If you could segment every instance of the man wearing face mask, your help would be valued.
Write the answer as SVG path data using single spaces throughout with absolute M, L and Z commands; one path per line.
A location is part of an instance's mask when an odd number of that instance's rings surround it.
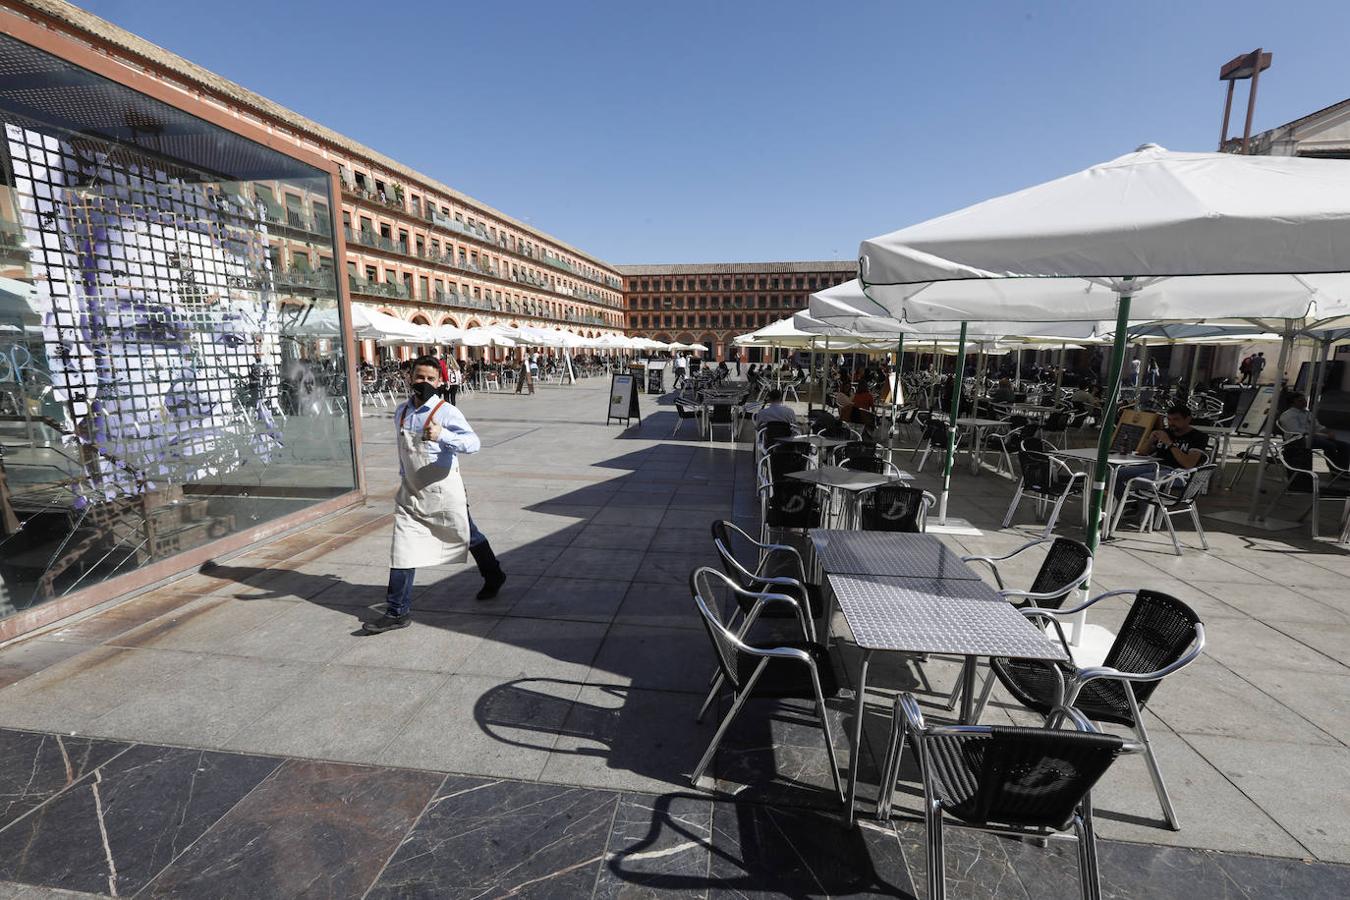
M 405 627 L 411 623 L 411 598 L 416 567 L 463 563 L 471 553 L 485 581 L 476 599 L 494 599 L 507 578 L 484 536 L 475 526 L 469 514 L 467 498 L 459 470 L 458 455 L 477 452 L 482 444 L 459 410 L 439 397 L 441 378 L 439 361 L 431 357 L 418 357 L 410 367 L 411 397 L 396 409 L 397 445 L 402 483 L 397 494 L 386 614 L 363 626 L 366 633 L 374 634 Z

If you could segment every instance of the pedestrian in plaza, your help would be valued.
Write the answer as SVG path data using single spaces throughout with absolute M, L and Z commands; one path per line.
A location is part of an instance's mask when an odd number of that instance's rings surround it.
M 529 394 L 533 395 L 535 392 L 533 375 L 533 371 L 537 371 L 537 362 L 532 366 L 530 357 L 528 356 L 522 358 L 519 370 L 519 376 L 517 380 L 517 385 L 515 393 L 520 394 L 524 388 L 528 387 Z
M 410 397 L 396 409 L 396 440 L 401 482 L 395 501 L 395 514 L 386 611 L 377 621 L 364 623 L 363 630 L 370 635 L 405 627 L 411 623 L 411 601 L 416 568 L 464 562 L 470 553 L 485 581 L 476 598 L 483 600 L 495 598 L 507 578 L 486 537 L 477 529 L 471 517 L 459 465 L 459 455 L 478 452 L 481 441 L 458 409 L 437 396 L 441 385 L 439 361 L 427 355 L 414 360 L 410 370 Z
M 1132 385 L 1136 388 L 1140 387 L 1142 364 L 1141 358 L 1135 357 L 1130 361 Z
M 677 390 L 684 384 L 688 377 L 689 361 L 688 357 L 682 352 L 677 352 L 673 359 L 673 373 L 674 375 L 673 388 Z
M 446 380 L 444 387 L 444 395 L 451 405 L 457 405 L 457 396 L 464 381 L 464 374 L 457 360 L 453 357 L 446 357 L 445 364 L 447 369 Z
M 1243 358 L 1239 365 L 1239 384 L 1244 385 L 1251 385 L 1252 363 L 1256 355 L 1252 354 Z
M 1161 374 L 1159 365 L 1156 359 L 1150 359 L 1147 374 L 1149 387 L 1156 387 L 1158 383 Z
M 1252 385 L 1259 384 L 1265 367 L 1267 362 L 1263 352 L 1258 352 L 1252 362 Z

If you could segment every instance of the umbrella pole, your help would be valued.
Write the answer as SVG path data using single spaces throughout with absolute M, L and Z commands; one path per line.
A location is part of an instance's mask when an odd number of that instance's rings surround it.
M 949 430 L 943 470 L 943 484 L 939 504 L 939 524 L 943 525 L 947 524 L 947 510 L 951 477 L 953 471 L 957 429 L 956 421 L 958 417 L 964 370 L 965 345 L 967 333 L 967 322 L 962 320 L 955 361 L 955 369 L 949 409 Z
M 899 402 L 901 364 L 903 349 L 904 337 L 902 333 L 898 336 L 895 363 L 892 374 L 891 399 L 891 418 L 889 436 L 894 439 Z
M 1275 375 L 1273 397 L 1260 433 L 1260 451 L 1254 489 L 1249 506 L 1248 521 L 1255 521 L 1259 518 L 1258 511 L 1263 485 L 1267 458 L 1270 447 L 1270 440 L 1278 414 L 1285 371 L 1293 341 L 1294 322 L 1286 319 L 1282 335 L 1281 349 Z M 1256 388 L 1259 394 L 1260 388 L 1258 384 Z
M 1020 346 L 1015 353 L 1015 364 L 1014 381 L 1015 391 L 1021 391 L 1021 379 L 1020 375 L 1021 371 L 1022 349 Z
M 1330 340 L 1320 342 L 1321 346 L 1311 373 L 1311 380 L 1308 387 L 1309 400 L 1310 432 L 1305 436 L 1306 446 L 1311 449 L 1314 433 L 1317 426 L 1317 417 L 1322 397 L 1322 384 L 1328 356 L 1331 344 Z
M 1087 544 L 1094 555 L 1099 545 L 1102 532 L 1106 484 L 1107 462 L 1111 445 L 1123 371 L 1129 315 L 1132 296 L 1128 294 L 1120 294 L 1118 298 L 1117 320 L 1109 376 L 1109 384 L 1101 417 L 1096 464 L 1093 470 L 1088 525 Z
M 1201 344 L 1197 343 L 1193 345 L 1193 354 L 1188 382 L 1188 395 L 1192 395 L 1195 393 L 1198 376 L 1200 355 L 1203 348 Z

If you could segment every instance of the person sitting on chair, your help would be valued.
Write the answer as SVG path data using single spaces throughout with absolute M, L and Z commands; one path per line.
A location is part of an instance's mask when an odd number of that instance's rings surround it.
M 1276 423 L 1288 438 L 1296 435 L 1311 436 L 1311 447 L 1325 452 L 1328 461 L 1337 468 L 1342 470 L 1350 468 L 1350 443 L 1337 439 L 1334 433 L 1314 421 L 1308 409 L 1308 400 L 1304 394 L 1293 394 L 1290 405 L 1279 417 Z
M 1117 475 L 1115 490 L 1116 498 L 1122 496 L 1131 478 L 1152 476 L 1156 466 L 1158 478 L 1180 469 L 1191 469 L 1199 465 L 1206 456 L 1209 445 L 1209 435 L 1192 427 L 1192 414 L 1188 407 L 1181 405 L 1174 405 L 1167 410 L 1167 428 L 1153 431 L 1150 437 L 1156 462 L 1121 467 Z
M 761 426 L 769 422 L 784 422 L 795 427 L 797 423 L 796 412 L 783 402 L 783 390 L 775 388 L 768 393 L 765 404 L 755 415 L 754 419 L 756 426 Z

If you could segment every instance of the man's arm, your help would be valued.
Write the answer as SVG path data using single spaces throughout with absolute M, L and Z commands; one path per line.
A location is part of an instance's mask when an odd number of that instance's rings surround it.
M 440 432 L 434 439 L 442 446 L 460 453 L 470 454 L 477 452 L 481 447 L 481 441 L 458 408 L 449 404 L 443 404 L 436 415 L 436 424 L 440 426 Z

